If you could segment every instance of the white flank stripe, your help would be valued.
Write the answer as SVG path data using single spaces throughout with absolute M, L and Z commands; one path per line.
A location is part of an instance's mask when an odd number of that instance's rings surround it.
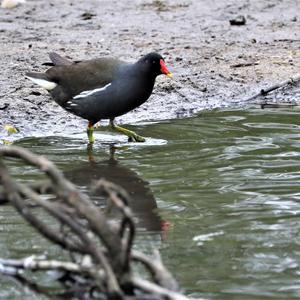
M 47 90 L 51 90 L 55 88 L 57 85 L 56 83 L 42 79 L 35 78 L 27 76 L 25 77 L 29 79 L 30 79 L 30 80 L 39 85 Z
M 80 93 L 80 94 L 73 97 L 73 99 L 75 99 L 84 98 L 89 96 L 93 94 L 98 92 L 103 91 L 112 84 L 110 83 L 101 88 L 99 88 L 92 90 L 84 91 Z

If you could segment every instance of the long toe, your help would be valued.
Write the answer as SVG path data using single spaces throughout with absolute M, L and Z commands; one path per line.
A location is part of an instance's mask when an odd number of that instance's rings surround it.
M 132 137 L 132 139 L 136 142 L 145 142 L 145 138 L 136 134 L 135 133 Z

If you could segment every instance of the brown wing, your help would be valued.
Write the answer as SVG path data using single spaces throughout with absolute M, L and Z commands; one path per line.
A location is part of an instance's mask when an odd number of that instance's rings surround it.
M 52 94 L 56 101 L 60 102 L 68 100 L 81 93 L 81 92 L 103 87 L 109 83 L 112 82 L 121 65 L 126 64 L 120 60 L 109 58 L 101 58 L 97 59 L 85 61 L 69 65 L 55 66 L 46 71 L 47 77 L 52 81 L 59 85 L 54 89 Z

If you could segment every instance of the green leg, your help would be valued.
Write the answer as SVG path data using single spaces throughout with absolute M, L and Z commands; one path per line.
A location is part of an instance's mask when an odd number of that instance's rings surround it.
M 130 141 L 141 142 L 145 142 L 145 138 L 136 134 L 136 133 L 125 128 L 119 126 L 115 124 L 114 124 L 113 120 L 114 119 L 110 120 L 110 124 L 112 128 L 112 129 L 125 135 L 128 136 L 128 140 Z
M 89 122 L 87 130 L 88 139 L 90 144 L 94 143 L 95 140 L 93 135 L 94 129 L 93 125 L 91 125 L 93 124 Z

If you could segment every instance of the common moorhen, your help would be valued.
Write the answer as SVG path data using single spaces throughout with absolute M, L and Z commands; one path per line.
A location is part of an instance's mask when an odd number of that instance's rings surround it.
M 68 111 L 89 121 L 87 131 L 88 138 L 90 143 L 94 143 L 93 130 L 93 125 L 102 119 L 109 119 L 111 127 L 115 130 L 128 136 L 131 141 L 142 142 L 146 140 L 134 132 L 116 125 L 113 118 L 124 114 L 144 103 L 150 96 L 154 87 L 155 79 L 158 75 L 164 74 L 172 78 L 172 74 L 167 68 L 161 55 L 153 52 L 146 55 L 141 58 L 135 63 L 129 64 L 117 59 L 109 58 L 101 58 L 78 62 L 73 62 L 55 53 L 50 53 L 50 58 L 54 66 L 49 69 L 44 73 L 31 72 L 26 74 L 26 77 L 47 90 L 58 104 Z

